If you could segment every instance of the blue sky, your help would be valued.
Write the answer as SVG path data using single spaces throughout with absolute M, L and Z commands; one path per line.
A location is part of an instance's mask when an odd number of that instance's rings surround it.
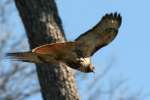
M 118 35 L 117 37 L 112 43 L 95 54 L 92 60 L 97 70 L 96 73 L 98 73 L 101 69 L 101 65 L 107 65 L 109 62 L 111 58 L 115 58 L 115 62 L 111 71 L 107 77 L 109 79 L 122 75 L 123 77 L 128 78 L 128 82 L 130 86 L 131 87 L 136 90 L 141 88 L 145 91 L 150 93 L 150 89 L 149 85 L 150 81 L 149 74 L 150 76 L 150 52 L 149 54 L 150 48 L 150 29 L 149 31 L 150 23 L 150 14 L 148 10 L 150 9 L 150 1 L 146 0 L 91 0 L 65 0 L 65 2 L 62 0 L 57 0 L 60 15 L 62 19 L 64 28 L 67 36 L 68 40 L 72 41 L 82 33 L 86 31 L 97 23 L 105 13 L 113 12 L 117 11 L 117 12 L 121 13 L 123 21 Z
M 63 26 L 68 40 L 72 41 L 76 38 L 82 33 L 83 33 L 95 25 L 101 18 L 101 17 L 107 13 L 114 12 L 118 11 L 117 12 L 121 13 L 123 21 L 119 31 L 119 33 L 117 37 L 111 44 L 100 50 L 93 56 L 92 61 L 96 68 L 96 75 L 98 75 L 104 68 L 104 66 L 108 66 L 111 61 L 111 59 L 113 59 L 112 68 L 109 73 L 105 78 L 104 83 L 108 83 L 111 80 L 116 80 L 123 77 L 128 79 L 128 80 L 127 84 L 131 87 L 130 88 L 134 90 L 143 89 L 146 93 L 150 93 L 150 89 L 149 85 L 150 81 L 149 75 L 150 75 L 149 69 L 150 71 L 150 44 L 149 46 L 150 41 L 149 36 L 150 38 L 150 29 L 149 31 L 150 23 L 150 12 L 148 11 L 150 8 L 149 3 L 150 5 L 150 1 L 146 0 L 111 0 L 60 0 L 56 0 L 58 5 L 59 11 L 60 16 L 63 22 Z M 20 33 L 24 32 L 23 28 L 21 27 L 17 27 L 13 24 L 8 26 L 8 27 L 15 28 L 15 32 Z M 15 20 L 12 18 L 17 18 L 18 14 L 14 13 L 9 20 Z M 20 25 L 20 20 L 16 20 L 15 24 L 19 23 L 19 25 L 16 26 Z M 91 77 L 89 79 L 93 80 L 93 75 L 90 74 Z M 14 40 L 18 38 L 14 36 L 12 39 Z

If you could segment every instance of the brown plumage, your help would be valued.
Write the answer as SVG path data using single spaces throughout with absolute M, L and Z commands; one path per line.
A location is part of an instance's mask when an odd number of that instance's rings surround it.
M 49 63 L 49 64 L 53 63 L 64 62 L 65 63 L 72 68 L 84 72 L 88 73 L 89 72 L 93 72 L 94 70 L 94 68 L 91 63 L 91 57 L 96 51 L 110 43 L 116 36 L 118 32 L 118 30 L 121 24 L 121 18 L 120 14 L 114 13 L 110 13 L 112 14 L 106 14 L 98 24 L 88 31 L 78 37 L 74 42 L 56 43 L 48 44 L 40 46 L 36 48 L 31 51 L 27 52 L 9 53 L 6 54 L 6 56 L 10 57 L 10 58 L 18 60 L 27 62 L 40 63 Z
M 98 24 L 88 31 L 79 36 L 75 41 L 76 41 L 78 45 L 77 48 L 79 51 L 80 52 L 82 53 L 81 56 L 88 57 L 92 56 L 96 51 L 110 43 L 116 36 L 118 32 L 118 30 L 121 24 L 121 18 L 120 14 L 114 13 L 115 14 L 111 13 L 112 14 L 106 14 Z

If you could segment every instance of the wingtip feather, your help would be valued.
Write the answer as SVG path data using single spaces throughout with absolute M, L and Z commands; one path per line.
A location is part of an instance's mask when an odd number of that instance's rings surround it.
M 112 13 L 109 13 L 105 14 L 103 18 L 107 18 L 118 19 L 122 19 L 122 17 L 120 13 L 116 12 Z
M 112 12 L 114 13 L 108 13 L 104 15 L 102 19 L 104 19 L 108 18 L 113 20 L 117 20 L 118 22 L 118 24 L 119 28 L 122 22 L 122 18 L 121 14 L 117 12 Z

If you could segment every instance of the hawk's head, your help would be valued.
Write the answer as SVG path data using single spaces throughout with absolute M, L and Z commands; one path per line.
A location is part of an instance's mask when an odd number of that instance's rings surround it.
M 86 73 L 93 72 L 94 72 L 94 68 L 95 69 L 93 65 L 91 63 L 91 58 L 89 57 L 85 58 L 81 58 L 79 59 L 80 63 L 80 65 L 79 70 Z
M 94 72 L 95 67 L 94 66 L 90 64 L 87 68 L 86 72 L 88 73 L 89 72 Z
M 85 67 L 86 66 L 80 66 L 79 70 L 82 72 L 89 73 L 90 72 L 94 72 L 95 67 L 91 64 L 89 64 L 89 65 Z

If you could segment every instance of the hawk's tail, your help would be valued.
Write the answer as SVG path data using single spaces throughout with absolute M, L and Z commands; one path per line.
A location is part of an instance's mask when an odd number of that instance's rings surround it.
M 37 54 L 36 54 L 32 52 L 17 52 L 15 53 L 7 53 L 5 56 L 6 58 L 14 60 L 27 62 L 40 63 L 41 62 Z

